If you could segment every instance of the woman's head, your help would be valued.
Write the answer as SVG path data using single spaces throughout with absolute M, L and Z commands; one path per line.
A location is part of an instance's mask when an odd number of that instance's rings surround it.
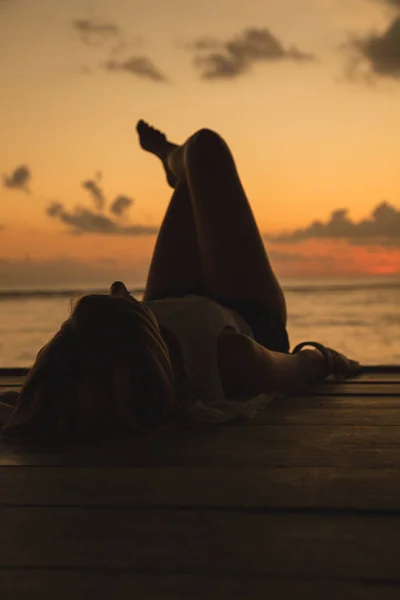
M 16 409 L 10 422 L 3 432 L 10 436 L 41 436 L 68 434 L 86 437 L 124 431 L 129 432 L 150 429 L 163 423 L 177 408 L 174 385 L 174 377 L 170 356 L 153 313 L 141 303 L 125 296 L 92 294 L 84 296 L 77 301 L 72 308 L 70 317 L 62 326 L 60 330 L 39 353 L 21 391 Z

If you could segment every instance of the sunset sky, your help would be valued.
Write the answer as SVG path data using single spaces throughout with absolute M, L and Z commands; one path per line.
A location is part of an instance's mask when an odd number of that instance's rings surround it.
M 135 127 L 140 117 L 166 132 L 172 141 L 181 142 L 201 126 L 217 130 L 230 144 L 252 207 L 275 269 L 280 277 L 346 276 L 400 273 L 400 0 L 148 0 L 0 0 L 0 208 L 0 285 L 9 286 L 128 279 L 130 284 L 144 281 L 155 241 L 171 192 L 157 159 L 139 149 Z

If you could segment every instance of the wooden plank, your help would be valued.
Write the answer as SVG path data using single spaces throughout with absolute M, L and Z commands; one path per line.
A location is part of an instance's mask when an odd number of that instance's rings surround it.
M 363 384 L 368 384 L 375 383 L 379 384 L 396 383 L 400 384 L 400 366 L 398 373 L 394 372 L 369 372 L 363 373 L 359 376 L 351 379 L 346 380 L 346 385 Z M 9 387 L 7 388 L 20 387 L 23 383 L 25 376 L 23 375 L 2 375 L 0 368 L 0 388 Z M 338 385 L 333 381 L 328 379 L 323 385 Z
M 18 367 L 14 368 L 0 368 L 0 377 L 5 376 L 24 376 L 29 372 L 29 368 L 23 368 Z
M 364 377 L 366 374 L 373 374 L 377 375 L 386 374 L 400 374 L 400 364 L 395 365 L 363 365 L 363 371 L 360 377 Z M 29 372 L 29 368 L 18 368 L 0 368 L 0 378 L 4 376 L 8 377 L 9 376 L 15 377 L 16 376 L 20 377 L 25 376 Z
M 0 467 L 0 506 L 108 506 L 207 507 L 233 507 L 281 509 L 315 509 L 396 511 L 400 510 L 400 484 L 397 466 L 391 469 L 360 469 L 325 467 L 314 468 L 218 467 L 111 468 L 107 467 L 42 467 Z
M 268 414 L 273 410 L 280 410 L 285 411 L 306 408 L 318 408 L 325 407 L 330 409 L 339 408 L 345 408 L 363 410 L 368 408 L 385 409 L 395 409 L 400 408 L 400 396 L 386 395 L 337 395 L 320 393 L 308 394 L 303 391 L 296 394 L 277 395 L 267 407 L 264 411 L 260 412 L 255 420 L 249 421 L 249 425 L 256 425 L 263 422 L 263 414 L 268 423 Z M 0 401 L 11 405 L 15 404 L 17 398 L 14 390 L 9 390 L 0 397 Z
M 135 439 L 111 443 L 70 445 L 62 444 L 57 448 L 43 447 L 27 448 L 3 444 L 0 453 L 0 465 L 9 466 L 18 465 L 143 466 L 267 466 L 271 467 L 306 466 L 318 466 L 394 468 L 400 464 L 400 428 L 396 426 L 363 426 L 329 425 L 309 426 L 286 424 L 254 427 L 242 426 L 205 426 Z
M 9 377 L 0 377 L 0 388 L 8 387 L 12 388 L 13 387 L 18 387 L 22 386 L 25 377 L 7 376 Z
M 400 398 L 393 396 L 324 396 L 310 395 L 308 396 L 288 396 L 276 399 L 262 412 L 253 420 L 247 422 L 245 427 L 257 427 L 261 425 L 274 425 L 287 423 L 309 425 L 333 424 L 338 423 L 344 425 L 400 425 Z M 9 410 L 4 410 L 3 418 L 1 409 L 3 405 L 0 401 L 0 424 L 8 421 L 10 411 L 15 400 L 4 395 L 0 398 L 12 406 Z M 243 426 L 243 423 L 232 421 L 230 427 Z
M 263 419 L 268 419 L 268 414 L 273 411 L 291 412 L 295 410 L 307 408 L 346 409 L 353 409 L 359 411 L 376 408 L 383 410 L 400 408 L 400 397 L 394 396 L 364 395 L 356 396 L 348 396 L 318 395 L 311 395 L 285 396 L 276 398 L 252 421 L 248 423 L 255 423 Z
M 268 514 L 256 511 L 224 510 L 97 508 L 20 508 L 0 508 L 0 521 L 2 525 L 2 543 L 0 547 L 0 563 L 3 568 L 38 568 L 127 569 L 140 571 L 185 572 L 217 574 L 267 574 L 273 576 L 297 576 L 326 578 L 400 581 L 399 560 L 397 551 L 400 532 L 400 516 L 387 515 L 383 518 L 377 515 L 276 513 Z
M 398 600 L 400 593 L 399 585 L 392 583 L 374 583 L 350 581 L 290 579 L 276 578 L 255 574 L 248 576 L 234 573 L 222 575 L 183 573 L 168 574 L 163 572 L 143 574 L 111 571 L 84 572 L 77 570 L 64 571 L 17 569 L 1 571 L 0 592 L 5 600 L 25 600 L 29 597 L 38 598 L 42 600 L 69 600 L 73 598 L 79 600 L 109 600 L 113 598 L 120 600 L 131 600 L 135 597 L 139 600 L 205 600 L 263 600 L 270 597 L 274 599 L 289 600 L 296 598 L 307 598 L 307 600 L 339 600 Z
M 316 384 L 307 388 L 303 388 L 302 393 L 312 394 L 335 395 L 396 395 L 400 396 L 400 381 L 386 381 L 382 382 L 364 381 L 362 382 L 350 380 L 343 383 L 328 382 L 321 384 Z M 0 381 L 0 392 L 10 390 L 20 390 L 23 382 L 16 378 L 5 378 Z
M 369 409 L 368 408 L 346 409 L 335 407 L 329 408 L 321 407 L 320 409 L 314 408 L 302 409 L 304 408 L 294 409 L 290 411 L 272 410 L 261 415 L 259 419 L 250 423 L 249 426 L 254 427 L 262 426 L 266 424 L 275 425 L 301 425 L 318 427 L 322 425 L 354 426 L 355 427 L 368 425 L 377 427 L 386 426 L 400 426 L 400 405 L 393 410 L 377 408 Z M 240 426 L 237 424 L 232 424 L 232 426 Z
M 376 383 L 396 382 L 400 382 L 400 365 L 398 372 L 364 372 L 359 376 L 347 380 L 348 382 L 367 383 L 373 382 Z M 326 381 L 329 382 L 329 379 Z
M 390 383 L 369 383 L 368 385 L 354 382 L 346 382 L 344 383 L 334 383 L 311 386 L 302 390 L 303 394 L 332 395 L 385 395 L 400 396 L 400 382 Z
M 394 364 L 390 365 L 369 365 L 363 366 L 363 372 L 366 373 L 383 373 L 381 372 L 390 373 L 400 373 L 400 364 Z
M 319 427 L 321 425 L 357 426 L 400 426 L 400 401 L 394 401 L 390 410 L 390 405 L 381 405 L 374 396 L 375 404 L 372 408 L 364 406 L 361 402 L 347 408 L 337 403 L 323 403 L 322 399 L 318 398 L 319 405 L 306 406 L 288 406 L 284 408 L 271 407 L 253 420 L 248 422 L 247 427 L 258 427 L 268 425 L 299 425 Z M 14 407 L 0 403 L 0 426 L 8 423 Z M 242 422 L 231 422 L 230 427 L 243 427 Z
M 323 403 L 319 397 L 319 406 L 300 407 L 293 406 L 282 408 L 272 407 L 260 415 L 254 420 L 248 422 L 247 427 L 253 428 L 268 425 L 301 425 L 315 427 L 323 425 L 354 426 L 373 426 L 377 427 L 386 426 L 400 426 L 400 400 L 391 409 L 386 406 L 379 406 L 379 401 L 374 408 L 365 407 L 360 403 L 348 408 L 333 404 L 328 405 Z M 14 407 L 0 403 L 0 426 L 7 424 L 11 417 Z M 241 422 L 231 422 L 230 427 L 243 427 Z

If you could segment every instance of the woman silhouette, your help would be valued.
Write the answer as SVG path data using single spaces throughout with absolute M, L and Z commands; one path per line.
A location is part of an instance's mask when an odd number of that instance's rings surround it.
M 208 129 L 199 130 L 180 146 L 169 142 L 163 133 L 140 120 L 137 127 L 141 147 L 161 159 L 169 184 L 174 191 L 159 233 L 151 263 L 143 301 L 135 300 L 122 282 L 114 282 L 109 295 L 87 294 L 77 302 L 69 318 L 54 337 L 40 352 L 26 379 L 10 421 L 3 431 L 7 436 L 93 435 L 154 430 L 184 416 L 200 421 L 221 422 L 237 416 L 252 417 L 266 403 L 266 395 L 310 383 L 332 374 L 347 377 L 360 372 L 359 363 L 317 343 L 304 343 L 289 353 L 289 342 L 286 330 L 286 305 L 283 292 L 272 269 L 259 231 L 228 146 L 218 134 Z

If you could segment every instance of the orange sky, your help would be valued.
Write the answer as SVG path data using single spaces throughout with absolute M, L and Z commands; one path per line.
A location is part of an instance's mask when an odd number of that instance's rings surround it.
M 120 193 L 131 197 L 135 202 L 118 223 L 159 227 L 171 193 L 157 160 L 139 149 L 134 128 L 137 119 L 142 117 L 167 133 L 177 143 L 204 125 L 219 131 L 231 145 L 261 233 L 271 234 L 308 227 L 314 220 L 329 221 L 332 211 L 343 208 L 354 223 L 370 217 L 375 207 L 385 200 L 400 212 L 400 175 L 397 162 L 400 154 L 400 79 L 378 76 L 372 84 L 345 78 L 350 54 L 337 48 L 353 36 L 364 37 L 373 29 L 382 34 L 397 15 L 384 0 L 275 0 L 267 3 L 259 0 L 204 0 L 197 5 L 183 0 L 164 0 L 113 0 L 94 0 L 87 6 L 78 1 L 2 0 L 0 4 L 0 71 L 2 86 L 0 118 L 0 172 L 10 177 L 17 166 L 27 165 L 31 173 L 29 192 L 4 186 L 0 190 L 0 285 L 16 265 L 22 266 L 29 255 L 32 273 L 38 264 L 49 264 L 46 277 L 58 279 L 58 260 L 73 265 L 104 265 L 104 276 L 130 271 L 142 281 L 155 243 L 155 235 L 137 236 L 93 234 L 71 235 L 68 227 L 45 213 L 51 202 L 59 202 L 71 214 L 79 204 L 94 212 L 94 204 L 81 183 L 102 171 L 101 187 L 109 203 Z M 280 276 L 358 275 L 400 272 L 400 248 L 392 236 L 374 241 L 321 238 L 295 243 L 267 243 L 273 264 Z M 257 60 L 244 72 L 230 78 L 202 79 L 187 45 L 205 37 L 225 42 L 240 38 L 251 27 L 272 33 L 287 52 L 283 60 Z M 138 56 L 147 58 L 169 81 L 162 82 L 130 72 L 104 70 L 107 61 L 121 62 Z M 295 45 L 301 53 L 313 55 L 314 60 L 291 60 L 289 49 Z M 86 37 L 72 22 L 83 19 L 93 27 Z M 116 261 L 106 268 L 106 260 Z

